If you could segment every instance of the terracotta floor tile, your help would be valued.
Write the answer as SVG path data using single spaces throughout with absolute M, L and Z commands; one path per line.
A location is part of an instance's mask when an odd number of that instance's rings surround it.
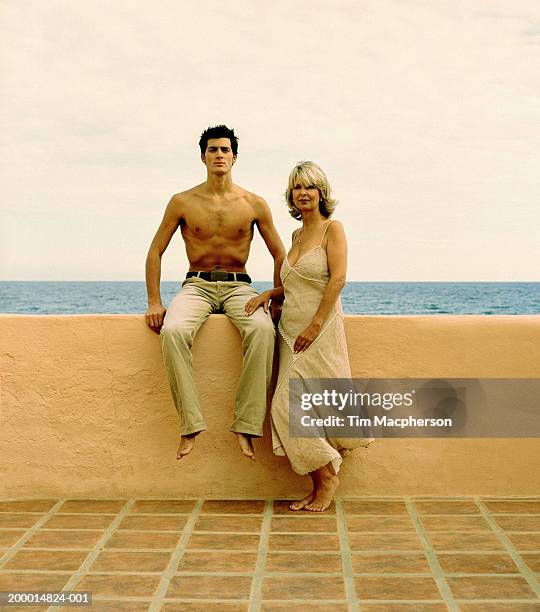
M 533 572 L 540 572 L 540 553 L 525 553 L 520 555 L 521 557 Z
M 126 571 L 149 572 L 163 572 L 166 568 L 171 556 L 170 552 L 139 552 L 107 551 L 101 551 L 89 571 L 93 573 L 103 571 Z
M 195 506 L 196 500 L 140 500 L 135 502 L 131 509 L 130 513 L 168 514 L 187 514 L 191 513 Z
M 43 525 L 42 529 L 106 529 L 114 519 L 116 515 L 84 514 L 64 514 L 62 515 L 56 515 L 52 517 Z
M 283 553 L 269 552 L 266 558 L 265 572 L 292 572 L 339 573 L 342 571 L 342 562 L 339 554 L 320 554 L 308 552 L 302 553 L 295 553 L 287 552 Z
M 24 530 L 0 530 L 0 547 L 10 547 L 15 544 L 26 531 Z
M 229 549 L 232 550 L 257 550 L 259 543 L 259 535 L 254 535 L 248 534 L 244 535 L 236 534 L 193 534 L 189 539 L 187 549 L 194 549 L 223 550 Z
M 356 551 L 381 550 L 403 550 L 412 551 L 421 550 L 422 546 L 418 536 L 414 533 L 392 533 L 349 533 L 349 542 L 351 550 Z
M 295 500 L 275 500 L 273 506 L 273 513 L 277 515 L 281 515 L 285 514 L 295 516 L 327 517 L 328 515 L 335 514 L 335 504 L 336 503 L 332 502 L 328 509 L 323 513 L 316 513 L 308 511 L 300 510 L 302 511 L 293 511 L 289 509 L 289 504 Z M 297 498 L 300 499 L 301 495 Z
M 431 602 L 426 604 L 416 603 L 399 603 L 390 604 L 386 603 L 376 604 L 361 604 L 359 608 L 360 612 L 448 612 L 448 607 L 443 603 L 435 603 Z
M 262 517 L 230 516 L 221 516 L 203 515 L 198 518 L 195 527 L 195 531 L 237 532 L 250 533 L 259 533 L 262 526 Z
M 414 503 L 417 513 L 423 515 L 427 514 L 440 515 L 471 515 L 480 514 L 480 509 L 474 501 L 470 500 L 431 500 L 421 501 L 419 500 Z
M 431 574 L 431 570 L 424 554 L 352 554 L 352 564 L 354 573 L 426 573 Z
M 468 551 L 472 552 L 479 551 L 493 551 L 504 550 L 504 547 L 495 535 L 491 533 L 454 533 L 430 532 L 428 536 L 434 549 L 437 551 L 451 552 L 449 551 Z
M 67 571 L 76 571 L 81 565 L 87 556 L 87 551 L 48 551 L 26 550 L 22 549 L 11 558 L 4 567 L 4 569 L 44 570 Z
M 344 502 L 344 507 L 346 514 L 381 515 L 409 515 L 404 501 L 365 500 L 351 500 Z
M 146 603 L 137 601 L 113 600 L 109 599 L 100 601 L 93 598 L 91 607 L 89 608 L 60 607 L 58 610 L 69 612 L 82 609 L 83 610 L 88 609 L 92 612 L 148 612 L 151 605 L 151 599 Z M 27 612 L 33 612 L 33 610 Z
M 103 531 L 55 531 L 39 530 L 24 544 L 24 548 L 70 548 L 89 549 L 94 547 L 103 534 Z
M 540 612 L 540 603 L 525 603 L 512 602 L 508 603 L 460 603 L 460 612 Z
M 269 540 L 269 550 L 274 551 L 310 551 L 314 552 L 327 551 L 340 551 L 339 537 L 336 535 L 324 534 L 307 535 L 309 534 L 271 534 Z
M 404 531 L 414 532 L 415 528 L 411 519 L 407 516 L 346 516 L 346 522 L 349 532 L 363 532 L 368 531 L 381 532 Z
M 297 517 L 281 516 L 273 516 L 271 523 L 271 532 L 304 532 L 308 533 L 319 532 L 328 532 L 337 533 L 337 522 L 335 516 L 319 517 L 301 516 Z
M 235 573 L 254 572 L 256 564 L 257 556 L 257 552 L 206 552 L 186 551 L 182 557 L 178 566 L 177 571 L 182 572 L 228 572 Z
M 212 576 L 200 575 L 194 576 L 174 575 L 171 581 L 166 596 L 168 598 L 235 599 L 248 599 L 250 594 L 252 578 L 243 576 Z
M 124 507 L 126 502 L 121 500 L 67 500 L 60 508 L 58 512 L 62 514 L 67 513 L 117 513 Z
M 109 549 L 113 548 L 132 549 L 149 549 L 147 550 L 157 549 L 170 550 L 175 548 L 177 543 L 181 536 L 180 533 L 147 532 L 125 531 L 114 533 L 106 543 L 105 548 Z
M 520 577 L 491 577 L 480 576 L 476 577 L 446 577 L 453 594 L 457 599 L 521 599 L 534 598 L 536 597 L 524 578 Z
M 508 573 L 520 574 L 519 570 L 509 555 L 505 554 L 457 553 L 455 554 L 438 554 L 437 557 L 442 568 L 445 573 L 497 573 L 501 574 Z
M 50 500 L 23 500 L 19 501 L 0 501 L 0 512 L 10 512 L 14 513 L 23 512 L 36 512 L 43 513 L 47 512 L 55 505 L 56 501 Z
M 484 502 L 490 512 L 495 514 L 499 513 L 522 514 L 540 514 L 540 499 L 534 500 L 484 500 Z
M 516 533 L 506 532 L 506 534 L 513 544 L 517 550 L 536 550 L 540 551 L 540 533 Z
M 503 530 L 514 531 L 540 531 L 540 515 L 525 515 L 515 516 L 495 515 L 494 518 L 496 522 Z
M 202 513 L 239 514 L 263 514 L 265 502 L 262 500 L 208 500 L 204 502 L 202 509 Z
M 67 574 L 28 573 L 12 572 L 2 572 L 0 574 L 0 591 L 22 591 L 35 590 L 54 591 L 61 590 L 64 585 L 68 580 L 70 576 Z M 13 609 L 10 606 L 9 610 Z
M 441 595 L 433 578 L 429 577 L 377 577 L 362 576 L 354 578 L 356 589 L 358 599 L 383 599 L 406 600 L 440 599 Z
M 249 608 L 249 601 L 245 601 L 244 603 L 233 603 L 215 602 L 217 603 L 206 602 L 202 603 L 186 602 L 180 600 L 176 602 L 167 602 L 160 608 L 160 612 L 248 612 Z
M 346 603 L 318 604 L 313 600 L 307 605 L 304 603 L 282 602 L 284 603 L 270 602 L 262 602 L 261 612 L 282 612 L 285 610 L 295 612 L 322 612 L 348 612 L 349 609 Z
M 38 606 L 31 605 L 26 606 L 17 606 L 14 608 L 13 606 L 1 608 L 2 612 L 7 612 L 13 610 L 17 610 L 17 612 L 45 612 L 51 610 L 51 606 L 44 606 L 36 605 Z
M 169 516 L 137 515 L 131 515 L 124 518 L 118 528 L 120 530 L 128 530 L 181 531 L 187 522 L 189 516 L 183 516 L 173 515 Z
M 278 577 L 266 577 L 263 579 L 262 592 L 262 600 L 297 599 L 306 599 L 310 600 L 333 599 L 341 600 L 345 599 L 345 593 L 343 580 L 341 577 L 309 576 L 282 576 Z
M 82 591 L 92 591 L 94 597 L 99 596 L 140 597 L 153 596 L 160 582 L 160 575 L 112 575 L 90 574 L 83 577 L 75 586 L 73 590 Z
M 0 528 L 28 528 L 34 525 L 42 516 L 37 514 L 9 514 L 0 514 Z
M 429 531 L 460 531 L 490 531 L 491 529 L 489 525 L 482 516 L 432 516 L 426 515 L 421 517 L 421 522 L 424 528 Z

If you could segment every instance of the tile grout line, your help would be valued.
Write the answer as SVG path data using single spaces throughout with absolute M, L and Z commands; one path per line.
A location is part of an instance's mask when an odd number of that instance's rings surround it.
M 481 598 L 473 599 L 465 599 L 461 598 L 457 599 L 458 603 L 463 604 L 494 604 L 492 603 L 498 604 L 499 603 L 508 605 L 509 604 L 523 603 L 526 604 L 533 604 L 537 605 L 537 600 L 529 598 L 525 598 L 521 597 L 522 598 L 502 599 L 498 598 L 490 599 Z M 536 612 L 537 608 L 528 608 L 532 612 Z
M 104 532 L 93 548 L 87 555 L 85 559 L 77 571 L 75 571 L 64 585 L 62 591 L 69 591 L 73 589 L 80 579 L 88 570 L 102 550 L 104 545 L 130 510 L 135 500 L 127 500 L 121 510 L 117 513 L 115 518 Z M 49 612 L 54 612 L 60 608 L 57 606 L 53 606 L 49 608 Z
M 35 533 L 39 528 L 55 515 L 59 508 L 61 507 L 65 500 L 62 498 L 55 503 L 48 512 L 47 512 L 31 527 L 26 529 L 25 533 L 21 537 L 13 546 L 8 549 L 4 555 L 0 557 L 0 569 L 14 556 Z
M 340 545 L 340 552 L 345 590 L 345 594 L 348 606 L 349 612 L 357 612 L 359 609 L 357 601 L 357 596 L 354 581 L 354 576 L 350 546 L 347 527 L 345 519 L 345 512 L 342 498 L 335 498 L 335 502 L 337 526 Z
M 250 591 L 248 612 L 259 612 L 261 606 L 262 592 L 262 588 L 265 571 L 266 559 L 268 551 L 271 528 L 271 523 L 273 515 L 273 499 L 268 499 L 265 503 L 263 518 L 263 522 L 261 527 L 257 558 L 255 570 Z
M 148 612 L 158 612 L 165 597 L 171 581 L 177 569 L 181 558 L 185 551 L 190 538 L 194 530 L 195 525 L 200 515 L 205 498 L 201 498 L 196 501 L 195 505 L 185 526 L 182 534 L 172 554 L 167 567 L 163 573 L 159 584 L 153 597 L 152 603 Z
M 433 576 L 441 594 L 442 598 L 451 612 L 457 612 L 459 607 L 453 596 L 450 586 L 445 576 L 441 566 L 427 536 L 426 531 L 422 525 L 418 515 L 413 500 L 408 496 L 404 498 L 407 510 L 416 530 L 417 535 L 421 541 L 422 548 L 432 572 Z
M 540 598 L 540 585 L 536 579 L 533 572 L 522 559 L 521 556 L 508 537 L 499 526 L 483 500 L 479 496 L 476 500 L 484 518 L 504 547 L 518 568 L 524 578 L 536 596 Z

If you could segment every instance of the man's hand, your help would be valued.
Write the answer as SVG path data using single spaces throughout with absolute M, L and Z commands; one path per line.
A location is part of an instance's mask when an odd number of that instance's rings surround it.
M 145 318 L 148 325 L 155 333 L 159 334 L 165 317 L 166 310 L 161 303 L 149 305 L 149 306 L 145 314 Z
M 321 325 L 317 323 L 312 323 L 308 327 L 299 334 L 295 341 L 294 348 L 294 352 L 297 353 L 301 352 L 307 349 L 313 342 L 319 334 L 321 329 Z
M 250 299 L 245 305 L 245 312 L 246 316 L 250 316 L 262 305 L 266 314 L 269 310 L 269 304 L 271 297 L 271 292 L 265 291 L 257 296 Z

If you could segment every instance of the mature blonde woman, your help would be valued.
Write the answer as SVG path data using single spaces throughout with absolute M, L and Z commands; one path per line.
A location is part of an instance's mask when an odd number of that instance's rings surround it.
M 291 248 L 281 268 L 283 287 L 263 293 L 246 304 L 246 314 L 252 314 L 261 304 L 267 310 L 269 300 L 284 295 L 285 299 L 279 325 L 280 339 L 280 363 L 278 380 L 272 404 L 271 416 L 274 454 L 288 456 L 293 470 L 300 474 L 309 474 L 313 483 L 312 491 L 304 498 L 291 504 L 291 510 L 323 511 L 327 509 L 339 484 L 337 473 L 347 449 L 367 444 L 370 440 L 311 438 L 290 438 L 289 433 L 289 379 L 328 378 L 351 378 L 340 297 L 340 293 L 345 283 L 347 259 L 347 245 L 342 223 L 331 219 L 335 204 L 326 176 L 319 166 L 309 160 L 297 164 L 290 173 L 286 195 L 287 204 L 292 217 L 302 222 L 302 227 L 293 232 Z

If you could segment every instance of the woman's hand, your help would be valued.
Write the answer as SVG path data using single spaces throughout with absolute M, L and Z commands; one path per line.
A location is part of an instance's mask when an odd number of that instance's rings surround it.
M 312 322 L 309 326 L 298 335 L 295 341 L 294 348 L 294 352 L 297 353 L 301 352 L 307 349 L 319 335 L 321 329 L 321 325 L 317 323 Z
M 269 303 L 271 298 L 271 294 L 269 291 L 265 291 L 257 296 L 250 299 L 245 305 L 245 312 L 246 316 L 250 316 L 262 305 L 266 314 L 269 310 Z

